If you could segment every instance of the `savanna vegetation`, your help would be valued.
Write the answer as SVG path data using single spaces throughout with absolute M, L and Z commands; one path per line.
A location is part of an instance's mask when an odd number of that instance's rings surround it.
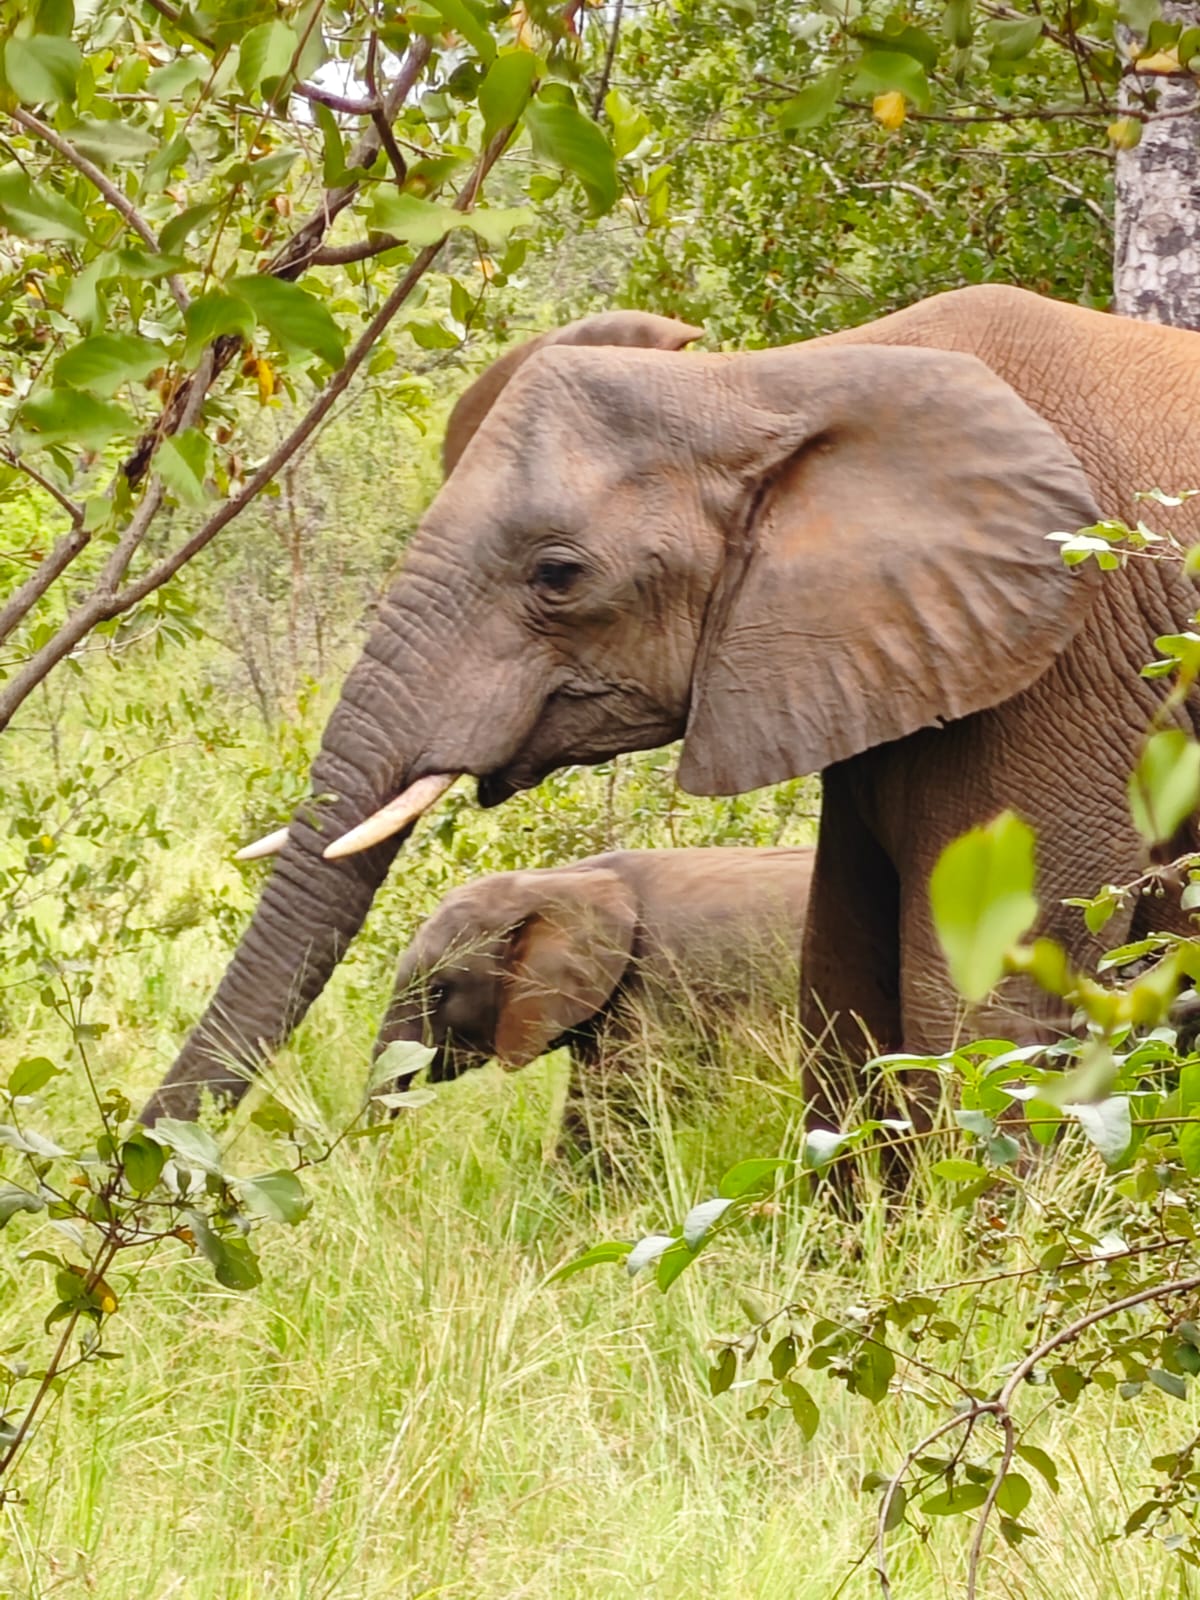
M 768 1030 L 732 1029 L 717 1073 L 686 1038 L 647 1033 L 640 1122 L 610 1172 L 558 1150 L 564 1061 L 480 1073 L 369 1119 L 370 1049 L 399 949 L 446 889 L 483 872 L 554 863 L 616 845 L 808 842 L 817 810 L 815 779 L 720 802 L 677 792 L 670 750 L 558 775 L 492 813 L 459 789 L 412 841 L 323 999 L 234 1121 L 150 1138 L 130 1120 L 210 995 L 268 869 L 230 859 L 299 801 L 327 710 L 372 606 L 439 480 L 442 424 L 466 377 L 516 337 L 612 304 L 642 306 L 702 324 L 713 348 L 771 344 L 847 325 L 958 283 L 1005 281 L 1102 307 L 1112 293 L 1114 152 L 1135 150 L 1161 75 L 1190 62 L 1200 36 L 1153 5 L 797 4 L 505 5 L 42 2 L 1 6 L 2 55 L 0 707 L 0 1595 L 293 1596 L 818 1597 L 879 1592 L 877 1531 L 893 1595 L 1178 1596 L 1196 1588 L 1200 1342 L 1195 1234 L 1200 1068 L 1166 1007 L 1197 961 L 1187 942 L 1127 951 L 1090 987 L 1046 947 L 1011 950 L 1030 926 L 1031 842 L 1012 818 L 966 843 L 943 886 L 942 928 L 964 994 L 1021 962 L 1082 1007 L 1084 1043 L 1048 1061 L 987 1042 L 942 1060 L 947 1127 L 912 1146 L 904 1203 L 885 1195 L 877 1146 L 905 1131 L 861 1122 L 840 1141 L 806 1137 L 793 997 Z M 1148 845 L 1171 835 L 1200 788 L 1200 758 L 1159 729 L 1131 792 Z M 1043 1157 L 1023 1162 L 1002 1121 L 1013 1076 Z M 1068 554 L 1118 561 L 1140 541 L 1108 527 Z M 1163 651 L 1184 690 L 1200 665 L 1190 634 Z M 861 1173 L 853 1214 L 827 1179 L 832 1165 Z M 1078 890 L 1098 924 L 1118 891 L 1086 882 Z M 1114 41 L 1130 26 L 1150 67 L 1138 77 Z

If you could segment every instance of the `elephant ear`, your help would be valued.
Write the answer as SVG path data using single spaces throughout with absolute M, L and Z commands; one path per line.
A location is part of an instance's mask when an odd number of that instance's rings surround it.
M 1099 520 L 1082 468 L 1053 430 L 974 357 L 908 348 L 793 348 L 729 358 L 723 425 L 707 450 L 738 474 L 740 498 L 719 509 L 730 543 L 700 640 L 679 777 L 684 789 L 703 794 L 736 793 L 815 771 L 888 741 L 997 705 L 1038 680 L 1082 626 L 1095 592 L 1094 567 L 1067 569 L 1050 534 Z
M 513 931 L 501 984 L 501 999 L 495 1037 L 495 1054 L 507 1068 L 522 1067 L 544 1052 L 557 1036 L 592 1017 L 610 998 L 632 956 L 636 912 L 631 895 L 617 874 L 606 869 L 590 869 L 571 875 L 555 874 L 556 882 L 540 891 L 537 902 Z
M 671 318 L 637 311 L 615 311 L 584 318 L 513 347 L 490 365 L 460 397 L 450 415 L 443 445 L 443 473 L 448 476 L 501 393 L 529 357 L 548 345 L 575 345 L 635 347 L 675 351 L 702 336 L 703 330 Z

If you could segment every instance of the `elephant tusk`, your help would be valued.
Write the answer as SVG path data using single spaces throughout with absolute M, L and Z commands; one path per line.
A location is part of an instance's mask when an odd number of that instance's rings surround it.
M 329 845 L 323 853 L 325 859 L 337 859 L 362 851 L 379 842 L 392 836 L 417 819 L 445 793 L 461 774 L 431 774 L 418 780 L 401 794 Z
M 273 832 L 242 848 L 235 852 L 233 859 L 239 861 L 249 861 L 273 855 L 282 850 L 289 836 L 289 827 L 284 827 Z

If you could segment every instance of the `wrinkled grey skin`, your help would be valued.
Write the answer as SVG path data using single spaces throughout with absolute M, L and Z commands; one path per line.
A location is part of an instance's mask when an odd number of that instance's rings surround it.
M 437 1050 L 427 1072 L 433 1082 L 446 1081 L 495 1057 L 510 1071 L 563 1044 L 571 1048 L 573 1067 L 565 1124 L 575 1143 L 583 1143 L 584 1103 L 607 1079 L 625 1073 L 624 1048 L 638 1035 L 644 1011 L 702 1034 L 738 1020 L 770 1021 L 783 998 L 794 1004 L 798 958 L 812 868 L 811 848 L 614 851 L 560 867 L 490 875 L 452 891 L 420 928 L 399 962 L 394 992 L 376 1042 L 375 1056 L 394 1041 L 422 1043 Z
M 926 884 L 941 847 L 966 828 L 1012 805 L 1039 830 L 1040 927 L 1086 965 L 1098 947 L 1063 897 L 1136 875 L 1144 859 L 1126 810 L 1125 780 L 1164 688 L 1138 676 L 1157 636 L 1186 624 L 1196 596 L 1178 566 L 1134 561 L 1120 573 L 1066 572 L 1045 534 L 1134 509 L 1134 489 L 1200 483 L 1200 335 L 1109 318 L 1014 291 L 964 290 L 831 340 L 743 355 L 549 346 L 519 365 L 430 508 L 329 724 L 312 775 L 315 800 L 302 807 L 218 994 L 145 1114 L 192 1114 L 200 1083 L 237 1095 L 244 1074 L 298 1022 L 355 933 L 401 841 L 330 863 L 321 848 L 425 773 L 467 771 L 489 806 L 562 766 L 685 738 L 679 781 L 693 793 L 733 793 L 821 769 L 825 794 L 802 965 L 802 1021 L 861 1058 L 867 1032 L 882 1048 L 943 1048 L 963 1025 L 931 926 Z M 1050 1003 L 1025 993 L 1008 997 L 1036 1031 L 1066 1022 Z M 1196 502 L 1172 514 L 1182 538 L 1197 537 Z M 1003 1002 L 969 1024 L 1009 1028 L 1013 1015 Z M 1104 933 L 1114 943 L 1139 926 L 1128 909 Z

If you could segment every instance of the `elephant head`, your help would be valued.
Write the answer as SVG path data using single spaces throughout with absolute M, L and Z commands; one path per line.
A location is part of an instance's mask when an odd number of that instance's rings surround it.
M 400 960 L 392 999 L 376 1042 L 376 1056 L 391 1042 L 411 1041 L 432 1046 L 437 1052 L 428 1069 L 433 1081 L 446 1081 L 494 1057 L 511 1070 L 530 1063 L 566 1031 L 589 1021 L 610 1001 L 630 964 L 637 918 L 633 895 L 617 873 L 599 866 L 500 874 L 453 890 L 420 929 Z
M 145 1115 L 192 1113 L 199 1083 L 236 1096 L 249 1068 L 290 1032 L 339 961 L 414 818 L 461 773 L 476 777 L 481 804 L 494 805 L 558 768 L 685 738 L 679 781 L 693 793 L 731 794 L 825 767 L 873 746 L 997 704 L 1034 683 L 1081 627 L 1094 589 L 1090 570 L 1067 571 L 1046 534 L 1097 520 L 1082 469 L 1055 433 L 974 357 L 921 349 L 803 346 L 727 356 L 549 342 L 520 363 L 428 510 L 327 726 L 313 772 L 313 797 L 292 817 L 258 909 L 210 1006 Z

